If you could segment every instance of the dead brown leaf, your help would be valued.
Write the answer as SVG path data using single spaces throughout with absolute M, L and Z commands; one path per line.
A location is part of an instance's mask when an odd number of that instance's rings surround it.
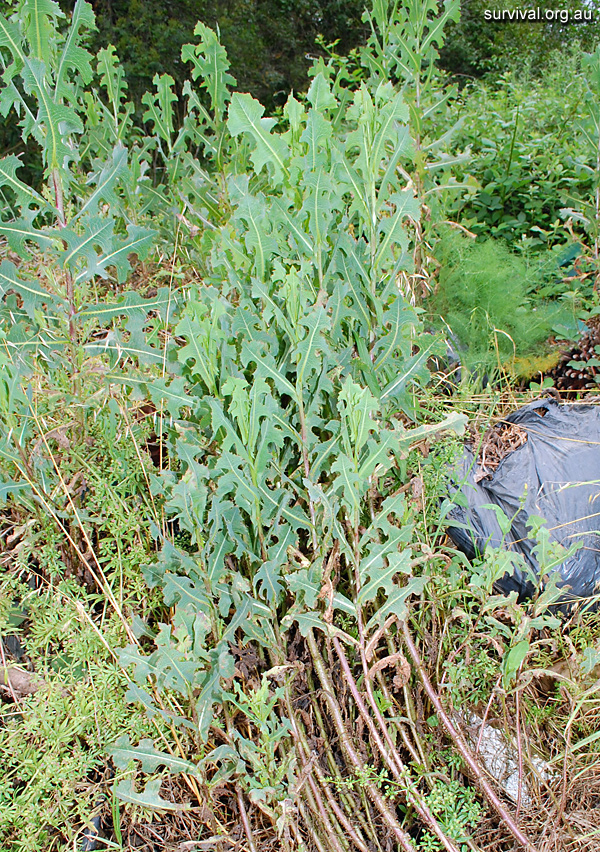
M 411 674 L 411 667 L 402 652 L 397 652 L 378 661 L 369 669 L 369 678 L 372 679 L 376 673 L 390 667 L 395 666 L 397 672 L 393 680 L 394 687 L 398 690 L 402 689 L 409 681 Z
M 28 672 L 20 667 L 0 667 L 0 694 L 9 695 L 16 700 L 34 694 L 41 688 L 45 686 L 46 682 L 40 677 L 34 673 Z

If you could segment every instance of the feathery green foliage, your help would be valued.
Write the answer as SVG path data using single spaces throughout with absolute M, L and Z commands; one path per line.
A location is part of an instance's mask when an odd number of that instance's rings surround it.
M 511 373 L 519 372 L 519 361 L 532 354 L 542 355 L 548 339 L 560 327 L 577 327 L 571 302 L 544 302 L 534 296 L 537 269 L 528 269 L 524 259 L 516 255 L 500 242 L 489 239 L 477 242 L 449 228 L 436 247 L 436 259 L 440 266 L 437 290 L 426 303 L 436 322 L 443 321 L 454 334 L 466 367 L 492 376 L 498 369 Z

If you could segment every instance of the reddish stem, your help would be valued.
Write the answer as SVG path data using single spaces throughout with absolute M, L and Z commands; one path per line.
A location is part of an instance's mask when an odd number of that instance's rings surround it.
M 518 843 L 530 852 L 538 852 L 535 846 L 512 818 L 485 777 L 484 773 L 472 755 L 461 733 L 454 725 L 446 713 L 439 697 L 432 685 L 422 663 L 419 653 L 413 641 L 407 625 L 405 621 L 402 625 L 405 643 L 422 683 L 439 719 L 464 762 L 468 766 L 486 798 Z
M 389 749 L 385 748 L 374 722 L 365 705 L 352 674 L 345 654 L 339 640 L 335 636 L 333 643 L 351 692 L 361 715 L 364 719 L 371 735 L 388 767 L 405 792 L 408 799 L 427 826 L 437 837 L 448 852 L 459 852 L 458 847 L 444 834 L 435 818 L 424 801 L 403 775 L 405 768 L 395 748 L 383 719 L 371 693 L 369 699 L 387 743 Z M 370 686 L 367 675 L 364 680 L 368 685 L 370 693 Z

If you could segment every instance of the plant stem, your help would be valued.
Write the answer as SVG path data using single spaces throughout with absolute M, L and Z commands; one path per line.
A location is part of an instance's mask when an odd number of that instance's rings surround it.
M 333 643 L 352 694 L 357 706 L 367 725 L 369 731 L 388 767 L 405 793 L 408 801 L 412 804 L 419 815 L 442 844 L 448 852 L 459 852 L 458 848 L 453 841 L 444 834 L 438 822 L 430 811 L 425 802 L 407 776 L 407 770 L 402 763 L 372 694 L 368 672 L 364 675 L 370 704 L 388 746 L 386 750 L 375 724 L 364 703 L 352 674 L 345 654 L 338 639 L 334 638 Z
M 237 801 L 241 820 L 248 844 L 250 852 L 258 852 L 253 840 L 252 830 L 250 825 L 241 790 L 237 784 L 236 786 Z
M 309 834 L 310 838 L 317 850 L 317 852 L 330 852 L 323 844 L 318 834 L 315 830 L 311 823 L 311 821 L 304 804 L 301 800 L 298 804 L 299 810 Z M 304 844 L 303 844 L 299 851 L 299 852 L 303 852 Z M 300 840 L 299 836 L 296 840 Z
M 512 818 L 485 777 L 484 773 L 472 755 L 461 733 L 454 725 L 446 713 L 439 697 L 432 685 L 422 663 L 419 653 L 412 639 L 407 623 L 402 624 L 405 643 L 423 685 L 440 721 L 443 725 L 460 755 L 473 774 L 485 797 L 518 843 L 530 852 L 538 852 L 535 846 Z
M 312 805 L 311 809 L 315 814 L 315 809 L 319 814 L 325 830 L 327 839 L 333 852 L 349 852 L 350 848 L 339 826 L 334 827 L 330 818 L 331 814 L 322 798 L 311 774 L 309 774 L 307 780 L 310 793 L 309 796 L 312 801 Z
M 345 807 L 347 812 L 351 813 L 356 820 L 357 818 L 368 837 L 370 834 L 370 827 L 361 810 L 356 807 L 356 803 L 348 793 L 344 792 L 343 788 L 344 780 L 341 775 L 339 767 L 334 758 L 331 745 L 328 738 L 324 721 L 317 702 L 314 696 L 311 696 L 311 703 L 318 727 L 319 733 L 323 740 L 328 764 L 330 771 L 340 785 L 340 791 L 339 796 Z M 316 764 L 315 769 L 320 778 L 322 775 L 322 769 Z M 309 676 L 308 681 L 311 688 L 314 692 L 314 687 L 312 683 L 312 679 Z
M 55 206 L 58 214 L 59 226 L 63 229 L 66 225 L 64 210 L 64 200 L 62 186 L 62 182 L 58 168 L 54 168 L 52 171 L 51 176 L 55 199 Z
M 302 396 L 302 388 L 298 386 L 297 393 L 298 409 L 301 429 L 302 449 L 305 476 L 308 481 L 310 477 L 310 463 L 308 455 L 306 420 Z M 313 550 L 315 553 L 318 546 L 316 530 L 316 515 L 314 503 L 310 494 L 308 498 L 311 521 L 311 538 Z
M 65 269 L 65 280 L 66 296 L 69 308 L 69 336 L 72 346 L 76 343 L 76 339 L 77 335 L 74 320 L 74 316 L 76 312 L 74 294 L 74 285 L 71 273 Z M 52 170 L 51 177 L 55 200 L 55 205 L 58 216 L 58 222 L 61 229 L 66 227 L 66 223 L 64 209 L 64 200 L 61 177 L 58 168 Z M 74 352 L 72 352 L 72 360 L 74 360 Z M 66 241 L 62 243 L 66 248 Z
M 324 695 L 340 740 L 341 747 L 346 757 L 355 769 L 359 771 L 364 771 L 364 765 L 355 748 L 344 724 L 340 709 L 334 698 L 334 689 L 325 667 L 324 662 L 316 643 L 312 630 L 307 632 L 307 640 L 315 668 L 324 690 Z M 414 847 L 411 840 L 387 805 L 380 791 L 373 782 L 365 779 L 364 784 L 367 794 L 383 818 L 387 826 L 406 852 L 414 852 Z
M 342 646 L 336 636 L 332 641 L 356 704 L 368 727 L 372 737 L 384 760 L 406 794 L 408 802 L 413 805 L 422 819 L 448 852 L 460 852 L 453 841 L 446 836 L 439 824 L 410 780 L 410 776 L 399 755 L 391 738 L 385 722 L 373 695 L 365 649 L 366 645 L 362 608 L 357 606 L 357 619 L 359 638 L 359 650 L 368 700 L 387 745 L 387 749 L 382 741 L 377 728 L 361 697 Z M 355 588 L 357 600 L 361 588 L 360 563 L 360 549 L 358 524 L 355 524 L 353 529 Z
M 290 697 L 286 691 L 286 707 L 299 747 L 300 759 L 306 771 L 310 768 L 310 773 L 307 778 L 317 805 L 321 797 L 312 775 L 314 773 L 325 795 L 330 813 L 335 817 L 360 852 L 369 852 L 368 847 L 364 841 L 357 833 L 347 816 L 333 796 L 324 776 L 318 760 L 314 760 L 310 766 L 310 762 L 312 757 L 310 748 L 301 722 L 295 715 Z M 348 847 L 344 839 L 344 846 Z M 321 724 L 321 733 L 324 728 Z

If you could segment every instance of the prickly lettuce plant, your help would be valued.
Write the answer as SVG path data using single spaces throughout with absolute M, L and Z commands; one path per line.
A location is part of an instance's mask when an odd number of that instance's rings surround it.
M 143 100 L 143 127 L 135 127 L 122 72 L 110 45 L 93 58 L 85 52 L 85 33 L 93 24 L 90 7 L 78 2 L 69 27 L 54 2 L 20 2 L 12 20 L 2 20 L 3 108 L 19 111 L 24 139 L 41 147 L 45 185 L 27 186 L 17 158 L 4 158 L 2 233 L 7 241 L 2 294 L 0 404 L 1 534 L 16 543 L 10 556 L 27 574 L 35 569 L 51 591 L 70 572 L 74 609 L 109 656 L 119 642 L 122 674 L 128 673 L 127 700 L 147 718 L 114 735 L 113 845 L 124 846 L 118 812 L 178 811 L 191 803 L 200 843 L 217 846 L 234 813 L 252 850 L 265 828 L 286 849 L 478 849 L 471 830 L 484 813 L 475 798 L 481 795 L 498 823 L 526 850 L 535 848 L 490 783 L 449 705 L 515 700 L 516 730 L 522 730 L 530 664 L 548 642 L 534 631 L 557 626 L 541 613 L 555 592 L 549 584 L 529 613 L 513 599 L 490 598 L 494 574 L 508 565 L 504 554 L 489 554 L 473 571 L 433 533 L 422 479 L 430 439 L 442 428 L 460 430 L 463 417 L 422 416 L 423 388 L 439 341 L 425 332 L 411 298 L 427 270 L 426 243 L 441 211 L 432 201 L 450 191 L 452 100 L 437 94 L 433 60 L 457 4 L 375 2 L 368 15 L 373 31 L 360 68 L 333 58 L 315 63 L 307 95 L 290 96 L 277 121 L 250 95 L 234 92 L 227 57 L 215 33 L 200 23 L 182 55 L 192 72 L 179 103 L 171 77 L 159 74 Z M 22 782 L 17 754 L 6 786 L 18 811 Z M 154 244 L 168 261 L 155 269 L 136 263 Z M 586 662 L 590 673 L 598 659 L 590 641 Z M 151 594 L 141 591 L 140 563 Z
M 20 361 L 33 353 L 62 362 L 66 353 L 75 374 L 84 360 L 103 351 L 112 353 L 114 363 L 126 356 L 146 364 L 163 365 L 166 349 L 141 332 L 150 313 L 158 312 L 163 320 L 176 310 L 177 296 L 162 289 L 152 305 L 129 293 L 119 303 L 103 303 L 107 280 L 118 288 L 126 281 L 133 260 L 145 260 L 158 241 L 170 252 L 178 219 L 188 225 L 186 214 L 191 208 L 195 223 L 219 216 L 218 185 L 200 165 L 213 162 L 220 167 L 225 136 L 224 114 L 231 78 L 224 53 L 213 32 L 198 24 L 199 44 L 185 46 L 181 58 L 193 64 L 192 78 L 200 80 L 198 88 L 188 81 L 184 91 L 187 108 L 179 131 L 175 130 L 173 82 L 167 74 L 155 76 L 156 91 L 144 95 L 144 120 L 152 132 L 146 137 L 134 126 L 123 72 L 111 44 L 93 57 L 85 48 L 86 34 L 95 27 L 91 5 L 83 0 L 77 0 L 68 27 L 58 3 L 22 1 L 10 18 L 0 17 L 0 57 L 4 70 L 0 102 L 2 114 L 17 113 L 24 143 L 40 147 L 44 168 L 44 185 L 33 188 L 18 177 L 23 161 L 12 153 L 0 161 L 0 189 L 3 201 L 0 230 L 14 256 L 1 262 L 0 295 L 5 313 L 8 351 Z M 126 331 L 113 320 L 126 317 Z M 36 267 L 34 259 L 44 257 L 42 268 Z M 218 69 L 208 78 L 201 75 L 214 67 Z M 201 163 L 191 153 L 202 154 Z
M 414 303 L 429 290 L 429 242 L 437 240 L 436 225 L 443 219 L 449 202 L 463 195 L 467 184 L 456 180 L 453 169 L 468 160 L 469 153 L 457 147 L 454 138 L 462 122 L 454 117 L 453 103 L 457 95 L 457 89 L 441 77 L 435 64 L 445 40 L 444 30 L 448 22 L 459 20 L 460 8 L 459 0 L 426 0 L 408 0 L 402 3 L 380 0 L 364 13 L 364 19 L 369 25 L 371 33 L 367 46 L 362 55 L 362 61 L 375 79 L 399 81 L 409 110 L 413 148 L 411 161 L 406 167 L 421 203 L 423 214 L 413 226 L 413 253 L 416 277 L 403 283 L 405 292 Z
M 157 93 L 145 96 L 148 125 L 157 132 L 147 137 L 134 127 L 124 74 L 111 45 L 92 57 L 85 47 L 86 34 L 95 26 L 90 4 L 77 0 L 69 23 L 55 2 L 23 2 L 10 18 L 0 17 L 0 57 L 4 70 L 0 99 L 1 113 L 17 112 L 25 145 L 39 146 L 44 166 L 44 184 L 32 187 L 19 178 L 23 160 L 12 153 L 0 160 L 0 235 L 6 242 L 0 269 L 1 364 L 3 373 L 1 454 L 6 466 L 1 478 L 6 493 L 23 493 L 34 480 L 43 494 L 54 487 L 26 462 L 28 442 L 40 439 L 31 411 L 45 411 L 46 400 L 60 400 L 47 388 L 58 387 L 64 392 L 63 403 L 77 406 L 79 427 L 85 431 L 85 418 L 94 416 L 98 396 L 106 402 L 109 384 L 97 381 L 112 369 L 139 370 L 138 383 L 148 370 L 155 377 L 180 370 L 168 329 L 178 309 L 179 299 L 172 280 L 149 299 L 132 290 L 116 297 L 133 264 L 147 258 L 157 241 L 168 251 L 172 236 L 165 242 L 165 231 L 176 232 L 174 205 L 196 202 L 218 216 L 218 202 L 202 187 L 212 185 L 189 152 L 204 141 L 207 161 L 212 157 L 217 130 L 223 125 L 224 88 L 231 80 L 224 70 L 210 79 L 210 115 L 190 82 L 185 91 L 190 104 L 181 130 L 173 142 L 173 97 L 166 78 L 157 78 Z M 193 77 L 213 65 L 213 52 L 223 51 L 214 34 L 199 27 L 200 44 L 186 46 L 183 54 L 194 61 Z M 150 178 L 150 163 L 162 157 L 167 173 L 161 183 Z M 35 397 L 23 390 L 34 369 L 43 376 Z
M 202 286 L 191 288 L 175 330 L 180 375 L 147 383 L 152 401 L 170 412 L 164 437 L 175 466 L 155 476 L 153 492 L 164 495 L 168 523 L 154 530 L 161 548 L 157 562 L 144 568 L 150 586 L 161 586 L 174 620 L 156 633 L 151 654 L 132 644 L 123 651 L 120 662 L 134 671 L 130 695 L 192 738 L 198 758 L 185 768 L 209 789 L 214 772 L 236 787 L 240 810 L 246 798 L 273 822 L 286 846 L 295 848 L 305 832 L 339 850 L 352 819 L 350 802 L 331 821 L 318 816 L 324 799 L 331 798 L 331 786 L 310 760 L 307 733 L 295 702 L 305 674 L 289 653 L 290 641 L 302 642 L 324 695 L 349 773 L 362 773 L 360 746 L 346 728 L 331 680 L 330 666 L 342 668 L 365 724 L 375 725 L 378 755 L 397 782 L 397 800 L 409 803 L 437 838 L 445 835 L 401 760 L 390 753 L 390 735 L 370 682 L 389 663 L 374 663 L 387 629 L 406 618 L 408 600 L 424 590 L 423 557 L 412 551 L 412 515 L 403 495 L 394 492 L 395 470 L 411 443 L 426 436 L 428 428 L 402 425 L 417 419 L 416 389 L 428 377 L 427 362 L 438 343 L 421 329 L 418 315 L 401 294 L 398 276 L 412 272 L 408 225 L 419 218 L 419 202 L 398 163 L 411 160 L 407 105 L 393 82 L 374 78 L 363 81 L 350 98 L 339 99 L 326 73 L 316 72 L 304 103 L 290 95 L 280 129 L 251 95 L 225 92 L 213 97 L 213 137 L 219 137 L 221 211 L 204 210 L 204 228 L 193 237 L 202 249 Z M 366 773 L 366 792 L 387 830 L 406 850 L 413 847 L 395 803 L 390 803 Z M 161 763 L 144 764 L 146 751 L 121 742 L 114 753 L 117 761 L 140 760 L 147 770 Z M 151 780 L 143 791 L 117 789 L 129 801 L 156 805 L 156 786 Z M 165 716 L 154 695 L 172 691 L 182 711 Z M 228 67 L 222 50 L 214 49 L 211 73 L 224 80 Z M 352 831 L 360 849 L 371 838 L 368 822 Z M 368 687 L 363 701 L 352 670 L 357 664 Z M 220 89 L 216 82 L 204 79 L 209 94 Z M 215 107 L 228 103 L 224 123 Z M 461 426 L 460 416 L 442 426 Z M 302 776 L 312 778 L 305 794 Z
M 39 194 L 17 180 L 17 162 L 5 163 L 6 191 L 12 206 L 1 227 L 11 247 L 30 266 L 29 247 L 36 247 L 59 272 L 54 281 L 31 284 L 11 261 L 5 261 L 5 316 L 17 318 L 30 349 L 55 365 L 63 350 L 71 354 L 73 375 L 92 362 L 105 382 L 118 381 L 153 413 L 161 449 L 160 473 L 144 474 L 151 489 L 157 558 L 143 569 L 150 587 L 160 588 L 170 615 L 161 624 L 135 622 L 119 662 L 132 674 L 128 697 L 171 730 L 177 751 L 120 738 L 113 751 L 114 764 L 130 776 L 115 785 L 120 800 L 143 807 L 170 808 L 154 776 L 140 790 L 132 775 L 154 775 L 160 766 L 185 775 L 199 802 L 224 784 L 231 785 L 252 847 L 247 801 L 274 825 L 285 848 L 300 848 L 304 837 L 337 851 L 347 848 L 346 834 L 360 850 L 377 841 L 377 822 L 405 850 L 414 848 L 409 832 L 423 826 L 448 849 L 457 849 L 427 804 L 427 790 L 393 746 L 397 735 L 377 674 L 407 664 L 397 646 L 411 599 L 426 588 L 428 555 L 413 546 L 413 519 L 400 472 L 411 444 L 442 428 L 461 428 L 460 415 L 429 427 L 419 426 L 418 389 L 429 379 L 428 362 L 440 343 L 424 331 L 415 308 L 405 299 L 400 283 L 413 275 L 414 234 L 422 211 L 410 174 L 417 165 L 405 97 L 386 69 L 367 74 L 353 92 L 341 92 L 325 70 L 315 72 L 306 98 L 289 97 L 279 126 L 250 95 L 232 91 L 227 56 L 210 29 L 198 25 L 199 44 L 183 48 L 196 85 L 186 85 L 187 112 L 178 126 L 172 79 L 162 74 L 144 100 L 149 137 L 132 131 L 122 75 L 111 48 L 98 54 L 97 101 L 86 88 L 94 68 L 79 39 L 90 8 L 79 2 L 69 31 L 61 35 L 58 6 L 23 3 L 14 19 L 5 23 L 10 105 L 22 110 L 23 135 L 39 134 L 49 186 Z M 154 239 L 165 243 L 167 213 L 202 278 L 181 296 L 168 287 L 147 299 L 132 291 L 119 300 L 92 298 L 97 283 L 115 269 L 118 284 L 125 278 L 132 251 L 143 257 Z M 12 471 L 3 495 L 44 502 L 52 482 L 27 467 L 29 411 L 39 400 L 25 391 L 16 367 L 7 363 L 5 461 Z M 333 786 L 311 754 L 310 731 L 297 703 L 305 692 L 315 719 L 327 714 L 329 735 L 340 743 L 344 773 L 363 779 L 360 826 L 353 821 L 358 802 L 349 797 L 334 806 Z M 384 795 L 366 764 L 360 730 L 350 731 L 331 679 L 341 673 L 350 693 L 353 718 L 370 732 L 374 762 L 394 779 L 394 798 Z M 52 48 L 37 58 L 31 19 Z M 430 46 L 441 36 L 428 5 L 426 28 L 435 27 Z M 110 404 L 101 381 L 93 404 Z M 149 160 L 158 164 L 156 181 L 146 179 Z M 341 779 L 330 742 L 326 760 Z M 394 33 L 411 32 L 405 20 Z
M 57 26 L 64 13 L 52 0 L 42 3 L 23 1 L 10 19 L 0 18 L 0 48 L 4 69 L 1 108 L 4 115 L 16 110 L 24 143 L 38 143 L 43 158 L 45 184 L 41 193 L 19 180 L 20 159 L 11 154 L 0 163 L 0 182 L 7 203 L 0 230 L 13 252 L 26 261 L 32 251 L 44 252 L 45 262 L 60 270 L 48 287 L 19 273 L 13 262 L 5 260 L 2 265 L 2 296 L 10 290 L 22 297 L 19 312 L 34 320 L 40 306 L 67 319 L 69 341 L 74 343 L 84 285 L 98 277 L 106 278 L 111 267 L 120 283 L 127 277 L 130 255 L 146 256 L 152 243 L 152 232 L 133 221 L 123 202 L 125 186 L 133 180 L 119 128 L 127 125 L 127 118 L 119 119 L 120 92 L 113 92 L 115 66 L 110 64 L 110 53 L 106 50 L 99 63 L 115 121 L 98 121 L 95 129 L 103 128 L 102 140 L 82 148 L 90 110 L 99 110 L 84 93 L 94 74 L 93 58 L 81 44 L 85 33 L 95 26 L 91 6 L 83 0 L 77 1 L 69 28 L 65 33 Z

